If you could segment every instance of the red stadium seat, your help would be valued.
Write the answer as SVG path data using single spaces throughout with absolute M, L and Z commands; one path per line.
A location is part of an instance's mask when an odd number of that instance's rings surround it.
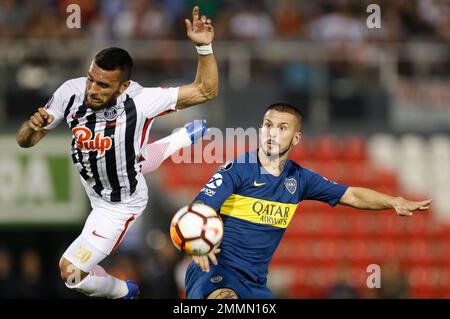
M 322 136 L 315 138 L 314 143 L 314 147 L 311 151 L 308 158 L 315 160 L 324 161 L 334 160 L 338 159 L 341 151 L 341 143 L 336 137 L 327 135 L 326 136 Z
M 342 159 L 345 161 L 349 161 L 355 163 L 359 162 L 363 162 L 366 160 L 367 156 L 365 142 L 364 138 L 360 136 L 349 136 L 344 139 L 343 144 L 342 151 Z

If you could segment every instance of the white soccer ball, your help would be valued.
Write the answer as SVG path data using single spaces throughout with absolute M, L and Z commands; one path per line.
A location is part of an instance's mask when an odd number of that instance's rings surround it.
M 173 243 L 178 249 L 192 255 L 206 255 L 219 245 L 223 236 L 223 222 L 219 214 L 212 207 L 199 203 L 193 203 L 195 204 L 185 206 L 179 209 L 174 216 L 171 222 L 170 229 L 170 235 Z

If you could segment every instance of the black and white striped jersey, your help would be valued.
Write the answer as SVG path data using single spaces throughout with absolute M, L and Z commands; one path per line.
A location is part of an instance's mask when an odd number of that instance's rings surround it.
M 66 121 L 72 132 L 71 154 L 74 165 L 88 186 L 104 199 L 113 202 L 120 202 L 130 197 L 136 191 L 143 157 L 153 119 L 158 116 L 175 110 L 178 94 L 178 88 L 145 88 L 133 81 L 125 92 L 118 97 L 116 105 L 98 111 L 94 111 L 86 106 L 84 102 L 86 87 L 86 77 L 68 80 L 57 89 L 45 107 L 48 113 L 52 114 L 56 119 L 46 128 L 51 129 L 57 126 L 62 120 Z

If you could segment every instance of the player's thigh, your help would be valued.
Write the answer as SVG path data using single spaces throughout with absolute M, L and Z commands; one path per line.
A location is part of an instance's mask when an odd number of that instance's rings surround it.
M 231 271 L 218 265 L 219 266 L 211 266 L 210 272 L 204 272 L 196 265 L 193 262 L 188 268 L 186 274 L 186 279 L 185 283 L 186 289 L 186 294 L 188 299 L 240 299 L 239 292 L 241 284 L 237 278 L 233 275 Z
M 116 249 L 132 224 L 143 211 L 139 211 L 135 214 L 132 213 L 133 211 L 122 205 L 117 205 L 113 207 L 106 207 L 97 205 L 93 205 L 94 207 L 87 219 L 80 235 L 69 247 L 62 256 L 74 266 L 84 272 L 89 272 L 94 266 L 100 262 Z
M 270 290 L 265 286 L 257 284 L 243 278 L 232 269 L 220 265 L 216 266 L 211 266 L 210 272 L 204 272 L 196 265 L 192 263 L 188 268 L 186 275 L 186 293 L 188 299 L 272 299 L 273 296 Z
M 146 201 L 143 201 L 138 205 L 130 203 L 111 203 L 107 202 L 102 199 L 91 201 L 93 208 L 86 222 L 81 235 L 92 246 L 103 254 L 108 255 L 112 253 L 118 246 L 125 236 L 126 233 L 145 209 L 146 205 Z

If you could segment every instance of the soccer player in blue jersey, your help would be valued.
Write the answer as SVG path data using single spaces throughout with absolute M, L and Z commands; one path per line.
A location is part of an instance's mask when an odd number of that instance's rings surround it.
M 272 298 L 272 294 L 266 285 L 269 263 L 300 202 L 304 200 L 316 200 L 325 202 L 332 206 L 339 204 L 367 210 L 381 210 L 394 209 L 399 216 L 411 216 L 413 211 L 423 211 L 429 209 L 430 199 L 418 202 L 410 201 L 400 197 L 393 197 L 367 188 L 353 187 L 337 184 L 306 168 L 288 159 L 291 149 L 301 141 L 302 114 L 296 107 L 283 103 L 277 103 L 268 107 L 264 116 L 260 137 L 260 148 L 256 151 L 247 153 L 231 162 L 221 166 L 195 199 L 212 207 L 221 214 L 224 224 L 224 234 L 222 242 L 218 248 L 207 256 L 194 256 L 193 261 L 188 267 L 185 280 L 187 298 L 201 299 Z

